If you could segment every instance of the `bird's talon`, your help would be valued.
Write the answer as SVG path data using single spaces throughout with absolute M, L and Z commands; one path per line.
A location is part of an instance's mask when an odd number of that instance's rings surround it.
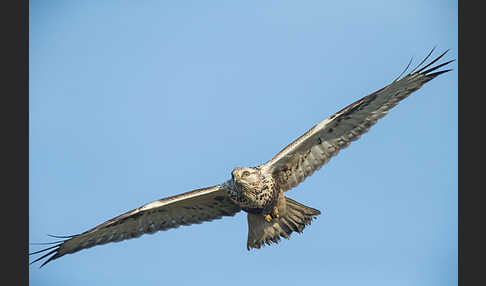
M 271 222 L 272 218 L 270 214 L 268 214 L 265 216 L 265 220 L 268 222 Z

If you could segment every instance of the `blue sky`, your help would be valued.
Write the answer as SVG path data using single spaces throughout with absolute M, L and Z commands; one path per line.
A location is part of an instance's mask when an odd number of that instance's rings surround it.
M 133 208 L 164 197 L 224 182 L 235 166 L 254 166 L 265 162 L 315 124 L 354 101 L 390 83 L 404 69 L 412 55 L 416 64 L 436 45 L 438 53 L 451 48 L 445 60 L 458 58 L 457 1 L 367 1 L 30 1 L 30 141 L 29 242 L 52 241 L 46 234 L 66 235 L 79 233 Z M 316 283 L 320 285 L 457 285 L 457 62 L 452 63 L 453 71 L 436 78 L 400 104 L 363 136 L 287 195 L 322 212 L 310 227 L 279 244 L 250 252 L 246 250 L 247 226 L 245 213 L 213 222 L 147 235 L 132 240 L 100 246 L 63 257 L 39 269 L 39 263 L 29 267 L 30 285 L 227 285 Z M 31 252 L 42 248 L 32 244 Z

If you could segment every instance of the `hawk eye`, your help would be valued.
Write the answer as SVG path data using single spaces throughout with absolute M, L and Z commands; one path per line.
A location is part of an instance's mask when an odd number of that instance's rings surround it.
M 242 177 L 246 177 L 250 175 L 250 172 L 249 171 L 245 171 L 242 173 Z

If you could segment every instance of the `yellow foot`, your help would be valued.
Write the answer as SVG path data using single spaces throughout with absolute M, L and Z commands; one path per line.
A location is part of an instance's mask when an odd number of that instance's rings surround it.
M 265 220 L 268 222 L 271 222 L 272 220 L 272 218 L 270 214 L 268 214 L 265 216 Z

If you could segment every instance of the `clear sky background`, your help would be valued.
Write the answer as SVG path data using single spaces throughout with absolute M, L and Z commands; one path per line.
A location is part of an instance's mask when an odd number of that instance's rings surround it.
M 46 234 L 66 235 L 79 233 L 127 211 L 154 200 L 226 181 L 235 166 L 254 166 L 265 162 L 312 126 L 347 105 L 393 81 L 413 55 L 415 65 L 436 45 L 436 54 L 451 48 L 444 61 L 458 57 L 457 2 L 440 0 L 368 1 L 30 1 L 30 143 L 29 242 L 53 241 Z M 29 266 L 30 285 L 298 285 L 457 285 L 457 138 L 457 62 L 452 63 L 454 71 L 438 77 L 396 107 L 363 136 L 287 195 L 323 212 L 301 235 L 293 234 L 290 240 L 258 250 L 246 251 L 247 227 L 246 214 L 150 235 L 131 240 L 99 246 L 65 256 L 39 269 L 39 263 Z M 43 247 L 30 245 L 31 252 Z

